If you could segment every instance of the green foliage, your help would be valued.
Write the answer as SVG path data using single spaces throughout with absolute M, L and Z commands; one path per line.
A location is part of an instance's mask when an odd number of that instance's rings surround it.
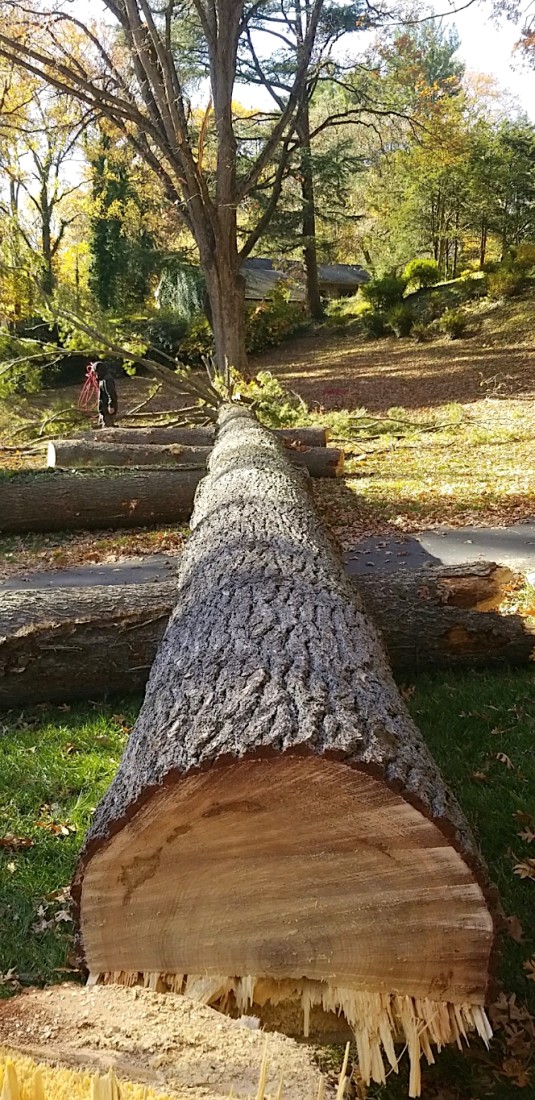
M 402 301 L 404 292 L 406 288 L 406 281 L 404 276 L 397 276 L 393 274 L 389 274 L 373 280 L 361 287 L 361 293 L 363 298 L 377 310 L 384 311 L 389 309 Z
M 440 272 L 438 264 L 436 260 L 427 258 L 415 258 L 406 265 L 403 274 L 403 278 L 407 284 L 415 284 L 419 287 L 426 287 L 435 285 L 440 280 Z
M 272 297 L 253 304 L 248 304 L 246 308 L 246 346 L 248 352 L 254 354 L 276 345 L 307 327 L 308 321 L 304 305 L 289 301 L 289 291 L 283 287 L 277 287 Z M 213 335 L 206 317 L 198 315 L 191 322 L 187 334 L 180 344 L 178 357 L 185 363 L 192 366 L 201 365 L 204 356 L 213 354 Z
M 488 296 L 494 299 L 509 298 L 520 294 L 523 288 L 525 279 L 523 274 L 517 270 L 509 270 L 503 268 L 494 274 L 488 276 Z
M 246 345 L 248 353 L 256 353 L 280 343 L 289 337 L 306 328 L 308 321 L 304 304 L 290 301 L 289 291 L 279 285 L 274 291 L 272 297 L 248 306 L 246 316 Z
M 58 348 L 35 340 L 16 337 L 4 331 L 0 331 L 0 399 L 13 395 L 25 395 L 39 392 L 45 384 L 50 384 L 60 371 L 58 364 L 50 361 L 58 356 Z
M 202 366 L 204 357 L 211 356 L 214 349 L 213 334 L 207 318 L 203 315 L 199 315 L 192 321 L 184 338 L 180 343 L 178 355 L 179 359 L 185 364 L 192 367 Z
M 512 258 L 511 269 L 526 275 L 535 267 L 535 243 L 527 240 L 511 250 L 512 254 Z
M 279 381 L 269 371 L 262 371 L 249 382 L 237 376 L 234 380 L 234 396 L 238 394 L 253 407 L 255 412 L 262 423 L 271 428 L 284 427 L 291 427 L 298 423 L 302 423 L 304 417 L 308 415 L 308 409 L 304 401 L 295 394 L 285 390 Z
M 417 343 L 423 343 L 432 336 L 429 325 L 428 325 L 423 322 L 415 322 L 412 326 L 411 331 L 411 335 Z
M 100 307 L 105 310 L 117 308 L 124 309 L 143 302 L 147 296 L 155 260 L 152 236 L 142 224 L 143 199 L 137 194 L 132 177 L 132 172 L 125 152 L 107 132 L 101 130 L 95 148 L 89 150 L 89 160 L 92 170 L 92 213 L 90 219 L 90 255 L 89 286 Z M 139 223 L 133 227 L 132 221 Z
M 157 293 L 159 307 L 185 319 L 188 325 L 199 315 L 204 312 L 206 299 L 206 283 L 202 272 L 199 267 L 177 259 L 167 263 L 161 275 Z
M 410 305 L 405 303 L 400 303 L 391 308 L 387 314 L 387 320 L 388 326 L 398 338 L 407 337 L 411 332 L 414 322 L 414 314 Z
M 459 338 L 465 334 L 468 326 L 468 320 L 464 311 L 460 309 L 448 309 L 440 319 L 438 326 L 441 332 L 449 336 L 452 340 Z
M 361 329 L 366 336 L 372 339 L 377 339 L 387 334 L 387 314 L 378 310 L 370 310 L 362 314 L 360 321 Z
M 166 315 L 163 311 L 150 319 L 134 322 L 131 326 L 127 326 L 131 335 L 135 334 L 146 343 L 148 352 L 157 361 L 161 360 L 166 363 L 168 356 L 175 359 L 180 357 L 180 350 L 182 342 L 186 336 L 188 327 L 185 317 L 171 313 Z

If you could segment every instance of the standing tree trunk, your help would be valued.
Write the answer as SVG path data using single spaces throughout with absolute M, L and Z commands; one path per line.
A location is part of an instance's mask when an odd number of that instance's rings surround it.
M 302 206 L 302 221 L 303 253 L 306 278 L 307 304 L 311 317 L 321 319 L 323 312 L 319 284 L 316 241 L 316 224 L 314 184 L 310 138 L 310 129 L 309 106 L 306 89 L 305 90 L 305 101 L 297 129 L 297 133 L 300 143 L 300 171 Z
M 399 696 L 377 636 L 317 519 L 303 475 L 291 467 L 275 439 L 241 408 L 225 406 L 208 474 L 197 494 L 190 538 L 180 565 L 177 604 L 153 666 L 143 706 L 114 781 L 96 811 L 78 865 L 74 885 L 80 951 L 93 978 L 158 986 L 158 982 L 237 1010 L 292 998 L 302 1004 L 306 1034 L 312 1005 L 343 1013 L 355 1031 L 363 1079 L 385 1081 L 382 1048 L 391 1067 L 398 1068 L 393 1038 L 404 1038 L 411 1062 L 410 1094 L 420 1094 L 420 1056 L 474 1028 L 487 1040 L 490 1033 L 484 1010 L 494 936 L 487 878 L 471 832 Z
M 481 220 L 480 243 L 480 253 L 479 258 L 480 268 L 483 268 L 485 262 L 486 256 L 488 232 L 488 225 L 486 217 L 484 215 Z
M 245 282 L 239 271 L 240 266 L 236 249 L 222 234 L 222 242 L 212 257 L 204 263 L 210 308 L 210 322 L 213 330 L 216 368 L 219 374 L 224 378 L 228 368 L 234 368 L 242 374 L 247 375 L 247 357 L 245 337 Z

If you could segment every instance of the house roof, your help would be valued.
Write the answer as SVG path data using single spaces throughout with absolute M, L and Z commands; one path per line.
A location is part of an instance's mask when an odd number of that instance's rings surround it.
M 291 301 L 305 301 L 305 289 L 290 278 L 282 272 L 271 269 L 252 267 L 242 265 L 241 272 L 245 279 L 245 299 L 250 300 L 262 300 L 271 296 L 279 283 L 284 282 L 289 288 Z
M 327 284 L 345 288 L 358 287 L 370 281 L 371 277 L 367 271 L 358 265 L 338 264 L 327 265 L 323 264 L 318 264 L 318 273 L 320 285 Z

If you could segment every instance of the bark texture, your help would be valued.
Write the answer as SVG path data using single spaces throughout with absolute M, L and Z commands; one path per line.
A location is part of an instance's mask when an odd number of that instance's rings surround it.
M 0 706 L 9 707 L 40 702 L 66 702 L 143 689 L 178 593 L 175 578 L 157 583 L 15 591 L 0 594 Z M 495 610 L 511 577 L 510 571 L 489 562 L 475 565 L 436 568 L 356 578 L 355 587 L 381 631 L 390 663 L 398 671 L 450 668 L 476 668 L 496 663 L 525 664 L 535 655 L 535 635 L 518 616 L 502 616 Z
M 174 444 L 161 445 L 151 444 L 134 445 L 103 442 L 94 443 L 86 440 L 59 440 L 48 444 L 47 461 L 48 468 L 75 469 L 89 467 L 126 467 L 130 468 L 147 466 L 158 467 L 176 466 L 205 469 L 210 453 L 210 448 L 185 446 Z M 288 455 L 293 464 L 305 468 L 313 477 L 328 478 L 341 476 L 343 472 L 344 458 L 343 452 L 337 449 L 324 447 L 312 448 L 295 445 L 288 448 Z
M 67 439 L 50 442 L 47 449 L 47 464 L 49 468 L 74 469 L 89 467 L 135 467 L 150 466 L 154 467 L 171 466 L 190 467 L 204 469 L 210 452 L 210 447 L 198 447 L 175 444 L 160 445 L 150 444 L 124 444 L 112 442 L 99 442 L 95 443 L 85 440 Z
M 132 527 L 186 521 L 190 518 L 196 489 L 203 474 L 203 470 L 185 470 L 160 469 L 116 474 L 106 473 L 49 471 L 15 474 L 0 479 L 0 530 L 6 532 L 50 531 L 68 529 L 92 529 L 112 527 Z
M 80 433 L 76 438 L 96 443 L 104 442 L 134 444 L 176 444 L 199 447 L 212 447 L 215 439 L 215 429 L 211 427 L 197 428 L 186 428 L 170 426 L 143 428 L 116 428 L 112 430 L 90 431 Z M 296 428 L 294 429 L 277 429 L 273 431 L 279 440 L 289 445 L 312 447 L 326 447 L 328 438 L 327 428 Z
M 196 496 L 192 534 L 180 563 L 177 602 L 151 671 L 144 702 L 116 776 L 97 809 L 81 855 L 73 885 L 81 950 L 94 979 L 168 986 L 225 1006 L 233 998 L 238 1011 L 298 996 L 303 1007 L 305 1034 L 313 1005 L 342 1012 L 355 1030 L 363 1079 L 385 1080 L 381 1043 L 391 1067 L 398 1068 L 392 1035 L 405 1037 L 411 1062 L 410 1093 L 418 1096 L 420 1055 L 474 1028 L 487 1040 L 490 1032 L 483 1010 L 493 944 L 492 895 L 473 835 L 397 691 L 381 643 L 315 514 L 306 480 L 290 465 L 274 438 L 241 409 L 225 407 L 208 474 Z

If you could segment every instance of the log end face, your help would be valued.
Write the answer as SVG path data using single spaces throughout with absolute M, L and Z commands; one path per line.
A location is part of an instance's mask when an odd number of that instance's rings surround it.
M 287 754 L 273 758 L 246 757 L 234 763 L 188 774 L 156 789 L 113 837 L 89 854 L 81 869 L 80 924 L 87 966 L 91 972 L 203 974 L 207 977 L 250 975 L 273 981 L 307 981 L 377 996 L 399 996 L 481 1006 L 485 1001 L 494 926 L 481 888 L 463 859 L 436 825 L 379 779 L 332 759 Z

